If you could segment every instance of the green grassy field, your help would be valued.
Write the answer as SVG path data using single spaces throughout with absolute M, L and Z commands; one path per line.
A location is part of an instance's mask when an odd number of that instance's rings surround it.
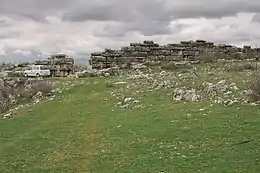
M 110 92 L 120 90 L 119 86 L 111 87 L 106 86 L 108 79 L 100 78 L 81 79 L 84 83 L 58 95 L 54 100 L 44 101 L 32 107 L 23 108 L 13 119 L 0 121 L 0 173 L 7 173 L 65 172 L 102 173 L 142 173 L 195 172 L 226 173 L 231 172 L 256 173 L 260 172 L 260 110 L 259 106 L 241 105 L 235 105 L 228 107 L 217 104 L 212 105 L 207 101 L 195 103 L 190 102 L 184 103 L 173 103 L 169 97 L 170 89 L 153 92 L 147 92 L 140 100 L 147 107 L 138 109 L 124 109 L 114 106 L 118 101 Z M 119 81 L 112 78 L 108 81 Z

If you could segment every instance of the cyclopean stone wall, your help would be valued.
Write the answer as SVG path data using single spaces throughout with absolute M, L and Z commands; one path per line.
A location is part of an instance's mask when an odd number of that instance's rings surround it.
M 252 57 L 253 53 L 260 53 L 260 48 L 251 49 L 251 46 L 245 46 L 241 48 L 230 45 L 216 45 L 212 42 L 208 42 L 204 40 L 197 40 L 195 41 L 181 41 L 180 43 L 176 44 L 159 45 L 153 41 L 143 41 L 143 43 L 132 43 L 128 46 L 123 47 L 119 50 L 105 49 L 105 52 L 99 52 L 91 53 L 91 58 L 89 62 L 93 69 L 102 69 L 114 67 L 122 67 L 126 66 L 140 63 L 144 63 L 148 61 L 162 62 L 181 61 L 197 61 L 203 53 L 207 52 L 216 53 L 217 57 L 222 59 L 227 57 L 240 58 L 247 58 Z

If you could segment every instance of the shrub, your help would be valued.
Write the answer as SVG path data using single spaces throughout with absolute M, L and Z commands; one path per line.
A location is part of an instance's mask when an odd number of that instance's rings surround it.
M 199 60 L 204 63 L 212 63 L 217 61 L 217 58 L 215 53 L 208 51 L 204 51 L 206 52 L 201 53 L 199 57 Z
M 174 64 L 175 63 L 163 63 L 161 66 L 162 69 L 167 70 L 175 70 L 176 68 Z
M 173 71 L 174 70 L 186 68 L 189 68 L 188 64 L 176 64 L 172 62 L 168 63 L 163 63 L 161 66 L 162 69 L 167 70 L 172 70 Z
M 242 68 L 245 70 L 256 70 L 257 68 L 256 64 L 250 63 L 244 63 L 243 65 L 242 63 Z
M 20 100 L 26 101 L 30 101 L 32 98 L 37 92 L 34 90 L 30 88 L 30 89 L 21 90 L 19 96 L 20 94 Z
M 28 84 L 27 82 L 26 86 L 28 87 L 21 87 L 16 89 L 16 96 L 18 92 L 20 94 L 19 99 L 25 101 L 30 101 L 34 95 L 35 95 L 39 92 L 43 92 L 41 93 L 45 96 L 51 94 L 53 89 L 54 89 L 52 85 L 50 83 L 43 81 L 33 81 L 33 83 Z
M 231 59 L 238 60 L 243 60 L 244 58 L 243 54 L 236 52 L 234 53 L 233 53 L 229 56 L 231 56 Z
M 43 95 L 47 95 L 47 94 L 51 93 L 54 88 L 53 87 L 50 83 L 43 81 L 38 81 L 34 82 L 31 86 L 31 89 L 35 91 L 35 94 L 40 91 L 41 93 L 42 91 Z
M 254 77 L 250 85 L 250 89 L 252 92 L 249 96 L 250 101 L 257 102 L 255 101 L 260 101 L 260 75 L 259 77 L 258 75 Z
M 11 104 L 10 102 L 8 90 L 5 88 L 1 86 L 0 87 L 0 113 L 2 113 L 8 110 Z

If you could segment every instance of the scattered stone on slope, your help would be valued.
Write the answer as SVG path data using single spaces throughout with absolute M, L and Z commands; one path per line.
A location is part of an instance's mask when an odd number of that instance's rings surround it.
M 2 117 L 4 118 L 2 119 L 13 118 L 12 114 L 10 113 L 6 114 Z
M 149 67 L 143 69 L 135 69 L 123 75 L 119 76 L 122 82 L 114 83 L 115 84 L 121 85 L 126 84 L 122 87 L 117 87 L 111 95 L 115 97 L 120 101 L 118 104 L 119 107 L 129 108 L 133 107 L 131 102 L 125 103 L 121 98 L 127 94 L 125 93 L 132 92 L 132 97 L 137 98 L 145 97 L 147 92 L 156 92 L 161 90 L 174 88 L 171 96 L 173 101 L 178 102 L 183 102 L 187 101 L 196 102 L 203 100 L 209 100 L 213 103 L 221 104 L 225 106 L 230 106 L 239 103 L 249 103 L 248 96 L 250 96 L 251 91 L 247 90 L 243 91 L 240 95 L 240 89 L 237 84 L 228 80 L 219 80 L 218 77 L 212 74 L 210 78 L 216 82 L 206 81 L 207 79 L 203 82 L 203 80 L 196 78 L 194 81 L 194 75 L 189 71 L 184 73 L 181 71 L 173 71 L 157 69 L 159 70 L 157 72 Z M 184 87 L 184 86 L 188 86 L 188 89 Z
M 123 85 L 128 83 L 126 82 L 123 81 L 114 83 L 116 85 Z
M 142 64 L 135 64 L 137 65 L 133 65 L 132 68 L 135 69 L 144 69 L 148 67 Z
M 219 94 L 223 94 L 232 89 L 230 85 L 227 85 L 225 80 L 223 80 L 219 81 L 220 82 L 214 84 L 214 83 L 205 82 L 201 85 L 203 86 L 206 93 L 207 94 L 212 97 L 217 96 Z
M 111 68 L 108 68 L 100 70 L 95 69 L 93 70 L 87 70 L 76 72 L 75 75 L 76 78 L 93 77 L 106 77 L 118 75 L 120 74 L 120 72 L 119 68 L 115 67 Z M 68 76 L 71 77 L 75 77 L 73 76 Z
M 130 97 L 123 98 L 123 101 L 118 102 L 116 105 L 116 106 L 124 109 L 128 108 L 132 108 L 136 109 L 140 108 L 144 108 L 144 106 L 140 104 L 140 101 Z
M 173 100 L 178 102 L 181 101 L 200 101 L 202 99 L 200 95 L 198 94 L 197 93 L 195 89 L 187 90 L 179 88 L 175 88 L 177 89 L 174 89 L 173 94 L 172 100 L 173 98 Z
M 38 103 L 42 100 L 43 96 L 43 93 L 40 91 L 38 91 L 32 98 L 32 99 L 34 103 Z
M 243 97 L 247 97 L 253 94 L 253 91 L 251 90 L 242 90 L 244 91 L 240 92 L 240 95 Z

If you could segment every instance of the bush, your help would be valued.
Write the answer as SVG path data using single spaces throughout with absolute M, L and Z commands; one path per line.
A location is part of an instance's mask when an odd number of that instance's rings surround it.
M 206 52 L 201 53 L 199 57 L 199 60 L 204 63 L 212 63 L 217 61 L 217 58 L 215 53 L 208 51 L 204 51 Z
M 250 63 L 244 63 L 246 64 L 242 64 L 242 68 L 245 70 L 256 70 L 257 68 L 256 64 Z
M 175 70 L 176 69 L 174 63 L 163 63 L 161 66 L 162 69 L 167 70 Z
M 37 94 L 37 92 L 35 90 L 31 89 L 27 89 L 20 91 L 20 92 L 19 96 L 20 94 L 20 100 L 26 101 L 30 101 L 35 94 Z
M 43 95 L 47 95 L 47 94 L 51 93 L 54 88 L 53 87 L 51 84 L 44 81 L 38 81 L 34 82 L 31 86 L 31 89 L 35 91 L 35 94 L 40 91 L 41 93 L 42 91 Z
M 1 86 L 0 87 L 0 113 L 2 113 L 8 110 L 11 104 L 10 102 L 8 90 L 5 88 Z
M 231 56 L 231 59 L 238 60 L 243 60 L 244 58 L 243 54 L 236 52 L 234 53 L 233 53 L 229 56 Z
M 25 101 L 30 101 L 34 95 L 35 95 L 39 92 L 43 92 L 41 93 L 45 96 L 51 94 L 53 89 L 54 89 L 52 85 L 50 83 L 43 81 L 34 81 L 31 83 L 27 83 L 25 86 L 27 87 L 21 87 L 16 90 L 17 93 L 15 94 L 19 93 L 19 99 Z
M 250 101 L 257 102 L 255 101 L 260 101 L 260 75 L 259 77 L 258 75 L 254 77 L 251 83 L 250 88 L 250 90 L 253 92 L 248 96 L 250 97 Z

